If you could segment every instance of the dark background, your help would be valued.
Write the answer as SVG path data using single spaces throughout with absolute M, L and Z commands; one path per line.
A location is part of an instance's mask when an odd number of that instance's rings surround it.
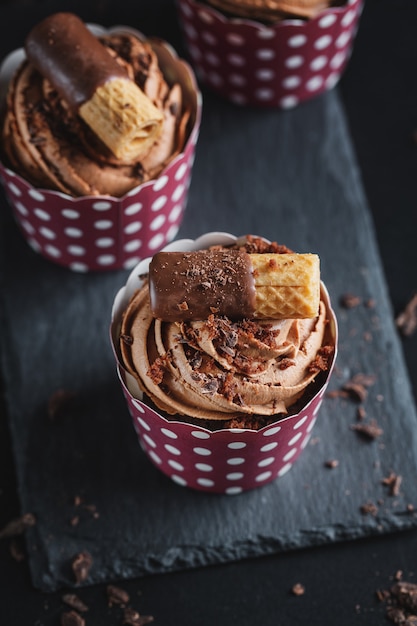
M 160 575 L 124 582 L 121 586 L 130 592 L 132 604 L 143 614 L 154 614 L 157 625 L 254 624 L 305 625 L 309 624 L 370 625 L 386 623 L 385 607 L 376 597 L 376 590 L 389 588 L 397 571 L 402 571 L 404 580 L 417 582 L 417 531 L 409 531 L 382 537 L 355 541 L 167 575 Z M 415 31 L 417 5 L 407 0 L 366 0 L 352 58 L 338 89 L 343 101 L 376 230 L 379 247 L 394 312 L 399 313 L 417 290 L 417 248 L 415 242 L 417 230 L 417 145 L 414 137 L 417 126 L 417 40 Z M 128 23 L 141 12 L 141 31 L 151 35 L 155 11 L 160 15 L 159 36 L 167 38 L 181 51 L 180 33 L 173 25 L 176 19 L 173 3 L 154 0 L 150 2 L 24 2 L 2 3 L 0 8 L 1 52 L 5 54 L 21 43 L 30 25 L 43 16 L 56 10 L 68 9 L 78 13 L 83 19 L 107 25 Z M 61 593 L 43 594 L 32 588 L 26 561 L 19 563 L 10 557 L 8 541 L 0 541 L 0 625 L 57 625 L 62 611 Z M 0 421 L 0 527 L 20 513 L 6 417 L 2 411 Z M 88 605 L 87 624 L 121 624 L 121 611 L 107 606 L 104 585 L 82 589 L 79 594 Z M 417 339 L 416 335 L 401 340 L 415 396 L 417 389 Z M 291 595 L 291 588 L 298 581 L 306 587 L 303 596 Z

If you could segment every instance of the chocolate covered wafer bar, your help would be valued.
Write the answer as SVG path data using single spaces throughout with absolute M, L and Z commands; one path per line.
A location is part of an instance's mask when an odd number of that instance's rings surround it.
M 36 68 L 52 85 L 72 110 L 75 110 L 78 114 L 117 158 L 127 162 L 133 160 L 155 143 L 162 130 L 163 116 L 161 112 L 129 76 L 125 67 L 116 60 L 77 16 L 70 13 L 57 13 L 50 16 L 35 26 L 26 39 L 25 48 L 28 59 Z
M 252 254 L 239 250 L 211 250 L 190 252 L 160 252 L 152 258 L 149 268 L 149 286 L 151 311 L 154 317 L 168 322 L 206 319 L 212 314 L 227 316 L 231 319 L 260 318 L 283 319 L 310 318 L 317 316 L 320 302 L 320 270 L 319 257 L 314 254 Z

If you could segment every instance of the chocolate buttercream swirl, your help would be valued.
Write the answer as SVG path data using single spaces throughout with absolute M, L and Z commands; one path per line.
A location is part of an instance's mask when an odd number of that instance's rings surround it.
M 315 16 L 328 7 L 343 4 L 345 0 L 208 0 L 206 2 L 230 16 L 242 17 L 268 23 L 274 23 L 284 19 L 295 18 L 301 18 L 308 19 Z
M 46 79 L 27 60 L 22 63 L 10 84 L 7 99 L 7 107 L 3 128 L 3 144 L 2 157 L 7 165 L 35 186 L 57 190 L 73 196 L 96 195 L 101 194 L 119 197 L 148 180 L 155 178 L 184 147 L 190 111 L 184 106 L 181 87 L 178 83 L 168 84 L 158 64 L 158 59 L 150 44 L 126 33 L 115 34 L 99 38 L 107 51 L 144 92 L 164 116 L 163 129 L 159 138 L 146 154 L 132 162 L 124 162 L 116 158 L 88 127 Z
M 204 321 L 164 322 L 153 317 L 151 312 L 148 285 L 147 281 L 131 300 L 122 322 L 120 347 L 125 367 L 137 380 L 141 389 L 159 409 L 170 415 L 177 414 L 207 420 L 228 420 L 245 416 L 284 416 L 313 383 L 320 372 L 329 368 L 334 352 L 334 346 L 327 334 L 328 313 L 323 298 L 317 317 L 312 319 L 264 320 L 260 321 L 248 319 L 233 321 L 226 317 L 212 314 Z

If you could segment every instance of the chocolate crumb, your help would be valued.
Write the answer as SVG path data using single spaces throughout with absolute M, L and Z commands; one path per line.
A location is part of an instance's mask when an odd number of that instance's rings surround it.
M 399 495 L 401 483 L 402 483 L 402 476 L 396 474 L 392 472 L 390 475 L 382 479 L 382 484 L 383 484 L 389 487 L 389 492 L 391 496 L 395 496 Z
M 366 411 L 364 407 L 363 406 L 359 406 L 357 410 L 357 417 L 358 421 L 361 421 L 365 419 L 366 415 Z
M 121 334 L 120 337 L 120 338 L 126 345 L 131 346 L 133 343 L 133 337 L 132 337 L 129 335 L 125 334 Z
M 372 420 L 368 423 L 359 423 L 351 425 L 351 429 L 357 432 L 361 435 L 370 440 L 374 440 L 383 434 L 383 430 L 377 424 L 376 420 Z
M 378 590 L 375 592 L 378 600 L 382 602 L 387 600 L 390 596 L 390 594 L 389 590 Z
M 353 376 L 352 381 L 353 382 L 357 384 L 360 384 L 366 387 L 372 386 L 375 382 L 377 377 L 373 374 L 358 373 Z
M 326 460 L 325 465 L 326 467 L 332 469 L 338 467 L 339 463 L 340 462 L 336 459 L 331 459 L 327 461 Z
M 347 294 L 342 295 L 340 299 L 340 305 L 344 308 L 349 309 L 357 307 L 361 302 L 361 298 L 358 296 L 354 295 L 350 293 L 345 293 Z
M 394 579 L 401 582 L 403 574 L 402 570 L 397 570 L 397 571 L 394 576 Z
M 355 401 L 362 403 L 366 400 L 368 392 L 367 388 L 375 383 L 376 377 L 373 375 L 369 375 L 361 373 L 358 373 L 348 381 L 344 383 L 340 389 L 330 391 L 326 393 L 326 397 L 335 398 L 339 397 L 344 398 L 349 398 Z
M 64 612 L 61 616 L 61 626 L 85 626 L 85 621 L 80 614 L 75 611 Z
M 35 517 L 32 513 L 27 513 L 17 518 L 13 519 L 4 526 L 0 531 L 0 539 L 14 537 L 23 534 L 27 528 L 35 525 L 36 521 Z
M 127 624 L 129 626 L 143 626 L 154 621 L 154 617 L 150 615 L 140 615 L 136 610 L 131 607 L 125 607 L 123 615 L 123 624 Z
M 93 561 L 92 556 L 88 552 L 84 551 L 77 554 L 74 558 L 72 562 L 72 568 L 77 584 L 84 582 L 88 577 Z
M 81 613 L 88 611 L 87 605 L 75 594 L 71 593 L 67 593 L 62 596 L 62 601 L 73 609 Z
M 360 506 L 360 512 L 364 515 L 369 515 L 376 516 L 378 512 L 378 508 L 375 504 L 371 502 L 368 502 Z
M 417 584 L 405 581 L 400 581 L 393 585 L 390 590 L 391 594 L 397 601 L 400 608 L 407 610 L 414 613 L 413 617 L 417 617 Z
M 84 509 L 93 514 L 97 512 L 97 508 L 95 504 L 84 504 Z
M 292 594 L 298 596 L 300 596 L 304 594 L 305 592 L 305 587 L 301 583 L 298 583 L 294 584 L 291 590 Z
M 114 605 L 121 605 L 119 606 L 124 607 L 129 603 L 130 597 L 128 593 L 124 590 L 114 585 L 108 585 L 106 589 L 107 596 L 108 600 L 108 604 L 110 607 Z
M 408 303 L 403 311 L 397 316 L 395 320 L 397 327 L 403 335 L 407 337 L 413 335 L 417 328 L 417 294 L 415 294 Z
M 402 625 L 404 626 L 406 623 L 406 617 L 404 612 L 400 609 L 396 607 L 388 607 L 386 611 L 386 614 L 387 618 L 395 624 Z
M 355 383 L 351 381 L 345 384 L 343 388 L 350 396 L 353 399 L 360 402 L 364 402 L 367 396 L 367 390 L 365 386 L 359 383 Z
M 337 397 L 343 398 L 347 398 L 349 397 L 349 393 L 343 389 L 337 389 L 329 391 L 326 393 L 326 397 L 331 398 L 339 398 Z

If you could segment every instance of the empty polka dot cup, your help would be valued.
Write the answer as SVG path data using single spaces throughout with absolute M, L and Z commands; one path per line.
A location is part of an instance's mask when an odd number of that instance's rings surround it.
M 283 476 L 291 468 L 306 446 L 311 436 L 334 364 L 337 351 L 337 323 L 325 285 L 321 284 L 321 298 L 326 308 L 326 342 L 331 344 L 331 358 L 326 371 L 322 371 L 317 379 L 305 389 L 301 399 L 289 410 L 287 415 L 269 418 L 261 428 L 223 428 L 203 420 L 188 418 L 178 415 L 161 414 L 158 409 L 140 389 L 136 378 L 125 367 L 120 345 L 125 315 L 134 294 L 138 292 L 148 271 L 150 258 L 140 262 L 131 273 L 126 283 L 116 295 L 113 306 L 110 333 L 120 384 L 142 449 L 152 464 L 179 485 L 207 492 L 233 495 L 265 485 Z M 205 249 L 213 245 L 230 246 L 236 241 L 236 237 L 227 233 L 211 232 L 195 240 L 179 240 L 168 245 L 164 250 L 173 251 L 185 251 Z
M 177 5 L 185 43 L 198 78 L 204 85 L 237 105 L 289 109 L 334 87 L 342 74 L 350 56 L 361 10 L 363 0 L 346 0 L 345 5 L 328 8 L 309 20 L 289 19 L 266 25 L 249 19 L 226 16 L 206 3 L 193 0 L 178 0 Z
M 89 26 L 96 35 L 127 33 L 150 45 L 158 60 L 159 68 L 168 84 L 180 86 L 181 100 L 186 120 L 181 126 L 182 142 L 155 175 L 121 194 L 75 195 L 33 184 L 4 158 L 0 165 L 0 177 L 17 223 L 25 239 L 32 249 L 48 260 L 74 271 L 82 272 L 130 269 L 141 259 L 153 254 L 174 238 L 181 223 L 186 206 L 201 118 L 202 100 L 193 71 L 188 63 L 178 57 L 176 52 L 168 43 L 157 40 L 146 40 L 140 32 L 127 27 L 118 27 L 106 30 L 98 26 Z M 0 96 L 4 104 L 11 79 L 26 57 L 22 48 L 11 53 L 4 61 L 0 70 Z M 115 185 L 119 185 L 118 170 L 112 180 Z

